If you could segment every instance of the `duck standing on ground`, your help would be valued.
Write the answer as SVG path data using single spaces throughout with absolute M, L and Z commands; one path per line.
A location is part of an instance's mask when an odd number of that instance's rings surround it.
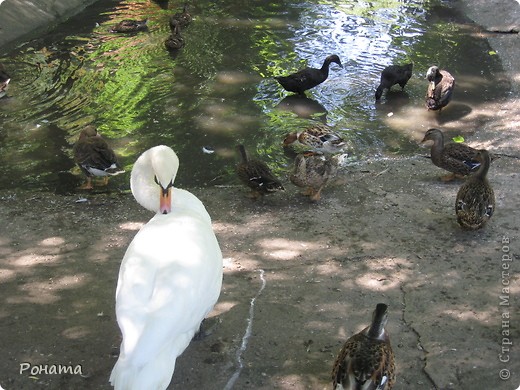
M 394 85 L 399 84 L 403 90 L 412 75 L 413 63 L 402 65 L 392 65 L 385 67 L 381 73 L 380 83 L 376 90 L 375 95 L 376 100 L 380 99 L 385 89 L 391 90 L 389 89 Z
M 96 126 L 90 125 L 84 128 L 80 133 L 79 139 L 73 147 L 74 160 L 80 168 L 87 178 L 87 182 L 78 188 L 81 189 L 93 189 L 92 178 L 96 176 L 104 178 L 104 185 L 108 185 L 108 177 L 117 175 L 125 172 L 119 165 L 115 153 L 97 131 Z
M 328 78 L 329 70 L 329 65 L 333 62 L 342 67 L 341 61 L 337 55 L 330 55 L 325 60 L 322 67 L 320 69 L 308 67 L 297 72 L 286 76 L 277 76 L 275 78 L 282 86 L 286 91 L 297 93 L 304 96 L 306 90 L 310 89 L 322 83 Z
M 120 22 L 111 28 L 110 32 L 117 33 L 132 33 L 140 31 L 145 31 L 147 28 L 147 19 L 141 20 L 134 20 L 128 19 Z
M 117 320 L 123 336 L 118 360 L 111 373 L 110 382 L 117 390 L 167 389 L 174 372 L 176 359 L 187 347 L 203 321 L 218 300 L 222 282 L 222 254 L 211 224 L 211 219 L 202 202 L 194 194 L 173 186 L 179 165 L 179 160 L 171 148 L 161 145 L 148 150 L 141 155 L 134 165 L 131 175 L 131 190 L 138 203 L 157 214 L 141 228 L 128 247 L 121 264 L 116 292 L 116 310 Z
M 492 216 L 495 208 L 495 199 L 494 192 L 486 177 L 488 172 L 491 161 L 489 153 L 485 150 L 480 150 L 477 154 L 477 159 L 482 163 L 475 173 L 471 174 L 460 188 L 457 194 L 455 208 L 458 222 L 463 229 L 474 230 L 482 228 Z
M 7 72 L 5 70 L 4 66 L 0 62 L 0 98 L 4 97 L 6 94 L 9 84 L 11 78 Z
M 172 31 L 168 38 L 165 41 L 165 47 L 170 51 L 177 50 L 183 47 L 185 43 L 183 37 L 181 36 L 180 29 L 180 25 L 176 20 L 174 23 L 174 28 L 172 28 Z
M 395 366 L 394 355 L 391 346 L 389 336 L 385 329 L 388 318 L 388 308 L 386 304 L 378 303 L 373 314 L 371 325 L 353 336 L 346 341 L 335 362 L 332 373 L 333 390 L 359 390 L 364 389 L 369 390 L 391 390 L 395 382 Z
M 431 66 L 427 72 L 426 77 L 429 82 L 426 97 L 426 107 L 430 110 L 440 110 L 444 107 L 451 101 L 455 84 L 455 80 L 451 74 L 445 70 L 441 70 L 436 66 Z
M 324 124 L 318 123 L 310 126 L 299 132 L 293 132 L 286 135 L 283 142 L 283 147 L 294 147 L 297 149 L 303 148 L 311 150 L 318 153 L 334 153 L 341 152 L 346 145 L 344 139 L 330 127 Z
M 478 150 L 464 144 L 452 142 L 444 144 L 444 135 L 440 129 L 431 128 L 426 133 L 421 143 L 428 141 L 433 141 L 431 148 L 431 159 L 434 165 L 451 172 L 451 174 L 440 178 L 444 181 L 450 181 L 456 178 L 462 178 L 475 171 L 480 164 L 477 158 Z M 494 160 L 498 157 L 493 155 L 490 159 Z
M 294 164 L 294 169 L 290 176 L 291 182 L 297 186 L 305 189 L 303 194 L 315 202 L 320 200 L 321 196 L 321 192 L 325 187 L 335 176 L 337 172 L 338 162 L 336 156 L 322 155 L 314 153 L 302 153 L 297 155 Z
M 237 147 L 241 160 L 236 169 L 239 179 L 252 190 L 251 196 L 254 200 L 261 196 L 281 190 L 285 190 L 280 181 L 275 176 L 265 162 L 257 159 L 253 159 L 249 158 L 243 145 L 238 145 Z
M 185 28 L 186 27 L 190 24 L 192 20 L 192 16 L 189 14 L 188 9 L 188 3 L 184 3 L 183 11 L 181 12 L 176 13 L 170 16 L 169 20 L 169 24 L 172 31 L 174 30 L 176 24 L 178 24 L 181 28 Z

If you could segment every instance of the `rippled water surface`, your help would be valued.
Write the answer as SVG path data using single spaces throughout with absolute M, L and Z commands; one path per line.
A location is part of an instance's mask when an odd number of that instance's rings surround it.
M 501 64 L 485 40 L 470 33 L 455 12 L 439 2 L 413 0 L 359 1 L 194 1 L 190 10 L 195 20 L 183 32 L 186 46 L 174 55 L 166 52 L 163 42 L 169 33 L 168 16 L 182 8 L 183 2 L 134 1 L 128 2 L 101 1 L 52 31 L 7 51 L 0 51 L 0 59 L 12 76 L 9 98 L 0 99 L 0 187 L 5 188 L 43 188 L 62 193 L 72 192 L 83 179 L 72 158 L 72 147 L 82 127 L 92 122 L 116 151 L 127 173 L 112 179 L 108 188 L 126 188 L 130 169 L 137 156 L 147 148 L 159 144 L 171 145 L 182 160 L 178 181 L 181 186 L 234 183 L 233 170 L 237 160 L 234 150 L 236 143 L 244 143 L 251 152 L 260 156 L 282 175 L 290 162 L 280 147 L 284 134 L 304 127 L 315 121 L 327 122 L 350 141 L 350 155 L 356 158 L 389 154 L 412 154 L 418 152 L 417 140 L 409 134 L 434 120 L 439 124 L 468 115 L 473 107 L 504 95 L 495 80 Z M 332 64 L 329 79 L 307 93 L 307 100 L 284 92 L 272 77 L 295 71 L 305 66 L 320 67 L 325 57 L 334 53 L 340 56 L 344 68 Z M 425 72 L 433 63 L 447 69 L 458 79 L 454 101 L 440 114 L 427 112 L 423 105 L 426 86 Z M 386 65 L 414 61 L 414 74 L 404 93 L 395 92 L 375 104 L 374 93 L 381 71 Z M 115 22 L 129 18 L 148 19 L 149 31 L 131 35 L 112 34 L 108 31 Z M 203 153 L 203 146 L 216 152 L 211 154 Z

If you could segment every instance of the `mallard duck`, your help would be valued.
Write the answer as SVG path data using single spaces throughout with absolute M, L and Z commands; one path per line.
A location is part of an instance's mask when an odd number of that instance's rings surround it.
M 373 314 L 371 325 L 348 339 L 342 348 L 334 364 L 332 374 L 333 390 L 356 390 L 367 389 L 391 390 L 395 382 L 395 368 L 394 355 L 391 346 L 389 336 L 385 329 L 388 318 L 388 308 L 386 304 L 378 303 Z
M 108 184 L 108 177 L 117 175 L 125 172 L 119 165 L 115 153 L 97 131 L 96 126 L 88 125 L 80 133 L 79 139 L 73 147 L 73 153 L 75 161 L 87 178 L 87 182 L 78 188 L 81 189 L 93 189 L 92 176 L 104 177 L 103 184 Z
M 403 90 L 412 75 L 413 63 L 403 65 L 392 65 L 385 67 L 381 73 L 380 83 L 376 90 L 375 95 L 376 100 L 380 99 L 383 93 L 384 89 L 390 90 L 391 87 L 398 83 Z
M 321 197 L 321 191 L 337 173 L 338 162 L 335 156 L 327 156 L 314 153 L 300 153 L 295 159 L 293 171 L 289 178 L 292 183 L 299 187 L 305 188 L 304 195 L 309 197 L 312 201 L 319 201 Z
M 482 228 L 492 216 L 495 208 L 495 201 L 494 192 L 486 177 L 491 161 L 490 154 L 485 150 L 480 150 L 477 154 L 477 159 L 482 163 L 475 173 L 471 174 L 460 188 L 457 194 L 455 207 L 458 223 L 464 228 L 470 230 L 476 230 Z
M 0 62 L 0 98 L 6 95 L 10 80 L 11 79 L 9 75 L 5 70 L 4 66 Z
M 185 28 L 186 27 L 190 24 L 192 20 L 192 16 L 189 14 L 188 9 L 188 3 L 184 3 L 183 11 L 181 12 L 176 13 L 170 16 L 169 21 L 170 27 L 173 32 L 175 25 L 177 22 L 181 28 Z
M 176 20 L 174 23 L 174 29 L 173 27 L 172 32 L 170 35 L 165 41 L 165 45 L 167 49 L 171 51 L 173 50 L 177 50 L 183 47 L 185 43 L 183 38 L 180 33 L 180 26 L 179 24 Z
M 286 91 L 292 92 L 304 95 L 304 91 L 312 88 L 322 83 L 327 79 L 329 72 L 329 65 L 333 62 L 341 66 L 342 66 L 340 59 L 337 55 L 330 55 L 325 60 L 322 67 L 319 69 L 308 67 L 297 72 L 286 76 L 277 76 L 276 79 Z
M 346 144 L 342 137 L 325 124 L 316 123 L 299 132 L 293 132 L 286 135 L 283 142 L 284 147 L 306 148 L 319 153 L 334 153 L 342 151 Z
M 128 19 L 120 22 L 111 28 L 110 32 L 119 33 L 130 33 L 147 30 L 147 19 L 141 20 L 142 21 L 136 20 L 132 20 Z
M 119 356 L 110 376 L 110 383 L 118 390 L 167 389 L 174 372 L 176 359 L 187 347 L 198 330 L 203 319 L 210 313 L 220 295 L 223 273 L 222 254 L 211 224 L 211 219 L 202 202 L 190 192 L 174 187 L 174 182 L 179 166 L 179 159 L 171 148 L 161 144 L 146 151 L 136 160 L 131 173 L 131 190 L 138 204 L 157 214 L 141 228 L 128 247 L 121 263 L 117 285 L 115 310 L 118 324 L 122 333 L 122 340 Z
M 261 196 L 285 189 L 279 180 L 275 176 L 267 165 L 267 164 L 260 160 L 248 158 L 244 145 L 238 145 L 237 148 L 241 158 L 241 160 L 236 169 L 239 179 L 252 190 L 251 196 L 254 200 Z
M 441 70 L 436 66 L 431 66 L 427 72 L 426 77 L 429 82 L 426 97 L 426 107 L 430 110 L 440 110 L 448 104 L 451 100 L 455 84 L 455 80 L 451 74 L 445 70 Z
M 444 144 L 444 134 L 438 129 L 432 128 L 427 131 L 421 143 L 428 141 L 433 141 L 431 149 L 431 159 L 433 164 L 452 173 L 441 178 L 444 181 L 449 181 L 458 178 L 463 178 L 476 170 L 480 163 L 477 159 L 478 150 L 464 144 L 451 142 Z M 490 159 L 494 160 L 498 157 L 493 155 Z

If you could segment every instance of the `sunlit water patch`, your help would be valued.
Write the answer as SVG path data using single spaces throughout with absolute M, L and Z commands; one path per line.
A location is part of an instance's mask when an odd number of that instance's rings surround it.
M 190 10 L 195 19 L 183 32 L 186 46 L 175 54 L 165 51 L 164 42 L 169 33 L 168 16 L 182 8 L 184 2 L 110 1 L 99 2 L 54 30 L 0 55 L 12 78 L 8 99 L 0 99 L 0 187 L 5 188 L 44 188 L 62 193 L 73 192 L 83 179 L 72 158 L 72 147 L 82 127 L 93 122 L 116 151 L 127 173 L 112 179 L 108 189 L 128 188 L 128 175 L 137 156 L 152 145 L 165 144 L 172 146 L 180 155 L 181 167 L 177 182 L 182 186 L 234 183 L 235 147 L 239 142 L 269 163 L 278 174 L 285 175 L 292 160 L 282 152 L 281 141 L 287 132 L 301 129 L 316 121 L 328 123 L 348 139 L 352 157 L 418 153 L 417 134 L 432 124 L 446 126 L 469 116 L 474 107 L 504 95 L 503 84 L 495 82 L 501 66 L 485 40 L 473 36 L 454 11 L 434 2 L 410 1 L 337 2 L 257 1 L 250 4 L 231 0 L 220 2 L 197 1 Z M 331 65 L 329 80 L 307 92 L 306 99 L 286 93 L 273 78 L 308 66 L 319 67 L 330 53 L 339 55 L 344 66 Z M 432 63 L 447 68 L 458 79 L 454 101 L 439 115 L 427 112 L 423 105 L 426 86 L 424 78 L 427 69 Z M 414 62 L 414 74 L 404 92 L 394 91 L 375 104 L 374 95 L 381 70 L 388 64 Z M 127 18 L 148 19 L 148 31 L 129 35 L 108 32 L 115 23 Z M 460 132 L 465 135 L 473 129 L 461 127 Z

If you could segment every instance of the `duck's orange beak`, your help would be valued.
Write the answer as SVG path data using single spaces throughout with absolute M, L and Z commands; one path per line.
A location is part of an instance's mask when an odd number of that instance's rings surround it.
M 167 214 L 171 212 L 171 191 L 172 187 L 168 185 L 168 188 L 164 189 L 161 186 L 160 192 L 161 190 L 160 201 L 160 213 L 163 214 Z

